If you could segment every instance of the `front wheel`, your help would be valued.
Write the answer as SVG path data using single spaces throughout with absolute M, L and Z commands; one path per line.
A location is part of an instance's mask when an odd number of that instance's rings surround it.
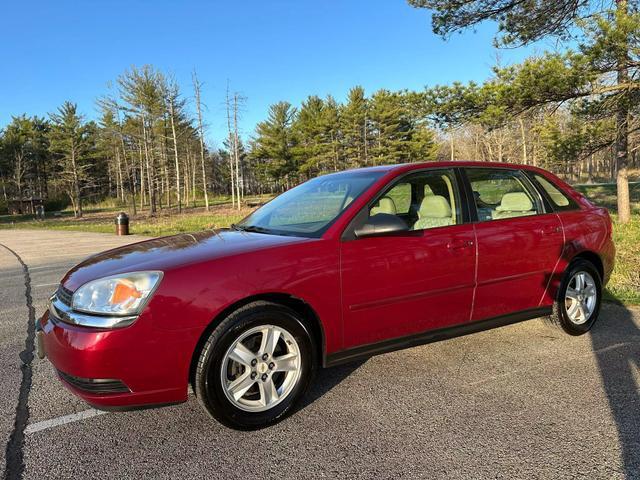
M 561 327 L 564 331 L 572 335 L 581 335 L 588 332 L 598 318 L 601 303 L 602 289 L 602 283 L 599 273 L 592 263 L 583 259 L 579 259 L 571 263 L 564 276 L 560 285 L 556 301 L 554 305 L 552 314 L 548 319 L 551 324 Z
M 229 315 L 212 333 L 202 349 L 195 376 L 195 391 L 200 402 L 213 417 L 229 427 L 240 429 L 255 429 L 264 427 L 283 419 L 304 393 L 315 370 L 314 346 L 310 335 L 303 321 L 290 308 L 267 302 L 254 302 Z

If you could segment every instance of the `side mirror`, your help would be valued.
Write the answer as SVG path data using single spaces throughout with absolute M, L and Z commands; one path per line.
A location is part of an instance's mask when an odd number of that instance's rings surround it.
M 354 231 L 355 236 L 358 238 L 377 236 L 382 236 L 410 231 L 408 225 L 400 218 L 395 215 L 382 213 L 378 213 L 368 219 L 366 223 Z

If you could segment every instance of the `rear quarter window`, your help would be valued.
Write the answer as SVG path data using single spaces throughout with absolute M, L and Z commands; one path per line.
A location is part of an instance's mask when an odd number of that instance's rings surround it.
M 537 184 L 546 194 L 553 207 L 557 211 L 574 210 L 579 208 L 576 202 L 546 178 L 543 175 L 535 174 L 532 176 Z

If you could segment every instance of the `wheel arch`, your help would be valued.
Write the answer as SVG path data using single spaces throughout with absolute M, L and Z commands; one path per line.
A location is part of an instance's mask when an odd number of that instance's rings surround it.
M 302 299 L 289 294 L 278 292 L 271 293 L 263 293 L 243 298 L 229 305 L 216 315 L 203 331 L 200 336 L 191 357 L 188 380 L 190 385 L 194 385 L 196 369 L 200 353 L 211 333 L 220 323 L 228 315 L 244 306 L 256 301 L 266 301 L 285 306 L 299 314 L 309 329 L 317 348 L 317 357 L 318 365 L 325 366 L 326 344 L 325 332 L 320 319 L 318 315 L 311 305 Z
M 560 264 L 555 271 L 549 280 L 545 293 L 541 299 L 540 305 L 544 305 L 546 301 L 550 304 L 558 299 L 559 289 L 563 278 L 573 262 L 582 259 L 586 260 L 593 264 L 597 270 L 604 287 L 604 276 L 605 272 L 604 267 L 604 263 L 600 255 L 591 250 L 584 249 L 574 254 L 573 256 L 565 254 L 562 258 Z
M 573 257 L 569 263 L 570 264 L 578 259 L 584 259 L 588 261 L 593 264 L 596 268 L 600 276 L 601 281 L 604 282 L 604 264 L 600 256 L 596 253 L 592 251 L 586 250 L 577 254 Z

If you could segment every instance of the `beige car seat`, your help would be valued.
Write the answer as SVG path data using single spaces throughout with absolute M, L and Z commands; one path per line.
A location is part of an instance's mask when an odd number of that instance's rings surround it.
M 385 196 L 380 198 L 376 204 L 371 208 L 370 213 L 370 217 L 380 213 L 396 215 L 397 211 L 395 203 L 390 197 Z
M 413 230 L 419 230 L 427 228 L 431 228 L 455 224 L 452 217 L 452 211 L 448 201 L 445 197 L 438 195 L 427 195 L 422 201 L 418 213 L 418 219 L 413 226 Z
M 496 207 L 492 214 L 492 218 L 495 219 L 507 218 L 531 215 L 536 213 L 533 209 L 533 203 L 527 194 L 523 192 L 510 192 L 512 193 L 507 193 L 502 197 L 500 205 Z

